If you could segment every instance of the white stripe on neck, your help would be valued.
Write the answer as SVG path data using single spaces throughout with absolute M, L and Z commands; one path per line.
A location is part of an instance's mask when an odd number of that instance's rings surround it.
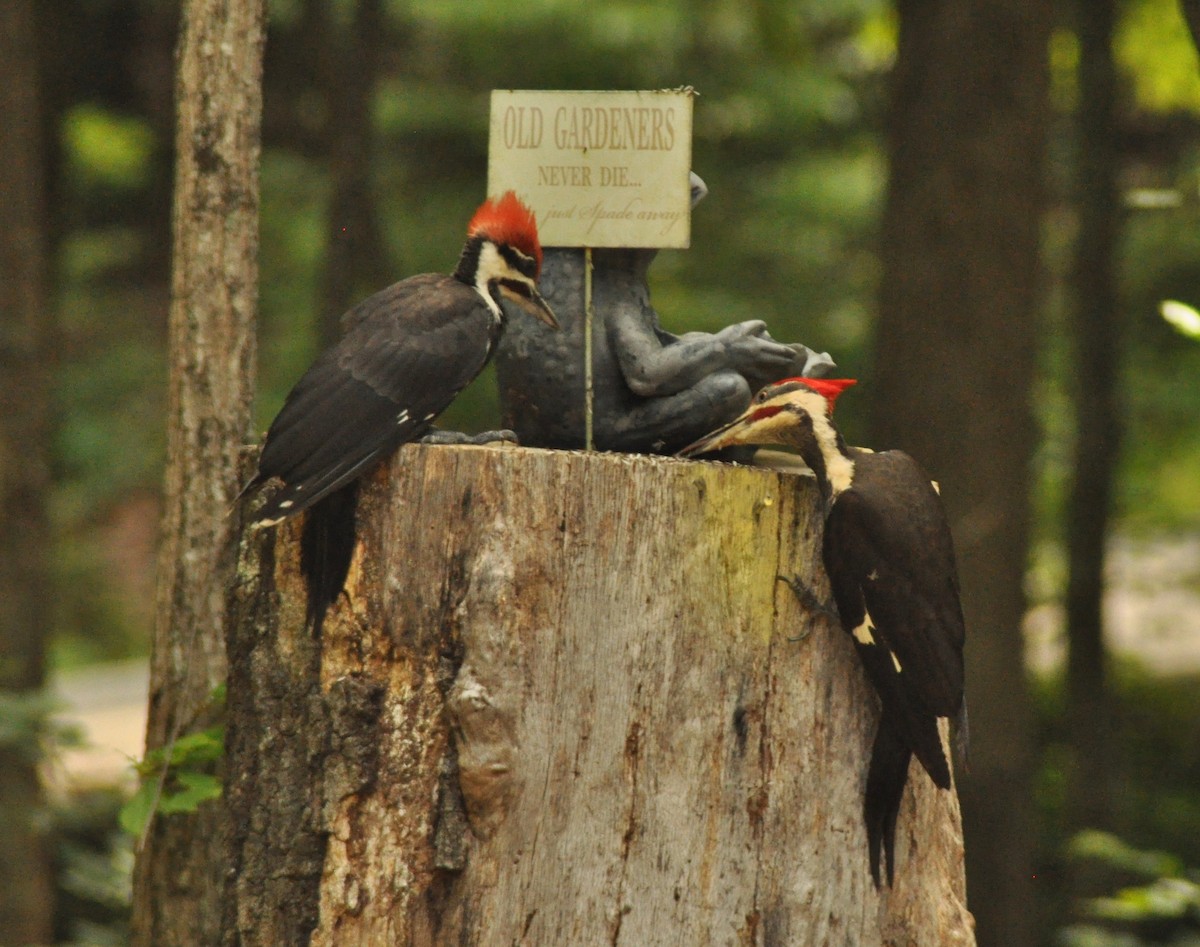
M 853 461 L 839 450 L 837 434 L 824 413 L 813 415 L 813 430 L 826 467 L 826 477 L 833 497 L 836 497 L 852 486 L 855 466 Z
M 475 272 L 475 290 L 482 298 L 497 322 L 502 321 L 503 315 L 500 306 L 489 291 L 489 282 L 511 271 L 510 268 L 493 243 L 486 240 L 481 245 Z
M 831 492 L 831 499 L 835 498 L 851 486 L 854 474 L 855 463 L 839 450 L 837 434 L 828 417 L 829 405 L 824 396 L 814 391 L 804 391 L 795 396 L 812 421 L 813 434 L 825 465 L 825 477 Z

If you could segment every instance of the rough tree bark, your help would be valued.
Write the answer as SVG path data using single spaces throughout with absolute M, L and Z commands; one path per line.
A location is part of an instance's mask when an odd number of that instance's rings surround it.
M 972 944 L 956 798 L 937 790 L 917 766 L 900 814 L 896 887 L 877 894 L 870 880 L 861 812 L 863 785 L 877 708 L 849 641 L 830 621 L 804 613 L 777 574 L 799 572 L 828 595 L 818 562 L 819 500 L 811 479 L 778 472 L 629 455 L 410 445 L 367 482 L 359 507 L 360 541 L 344 596 L 328 616 L 321 641 L 306 631 L 296 524 L 252 534 L 243 542 L 229 635 L 228 801 L 233 845 L 226 890 L 225 945 L 613 945 Z
M 168 449 L 155 633 L 153 642 L 147 747 L 155 750 L 191 729 L 204 726 L 211 690 L 225 679 L 225 592 L 232 580 L 236 519 L 228 514 L 239 483 L 238 451 L 249 435 L 254 379 L 254 322 L 257 299 L 258 179 L 264 13 L 262 0 L 190 0 L 184 7 L 179 51 L 177 169 L 174 214 L 173 273 L 169 326 Z M 194 815 L 157 818 L 135 866 L 133 926 L 136 944 L 157 947 L 217 943 L 223 868 L 219 806 L 208 805 Z
M 1037 942 L 1032 911 L 1031 736 L 1023 657 L 1024 578 L 1028 545 L 1030 465 L 1037 434 L 1032 404 L 1039 298 L 1039 236 L 1045 206 L 1044 155 L 1049 110 L 1047 53 L 1052 17 L 1048 0 L 899 0 L 900 29 L 889 124 L 890 179 L 882 226 L 881 310 L 871 382 L 873 393 L 872 446 L 905 448 L 940 482 L 957 544 L 967 623 L 966 669 L 972 734 L 971 773 L 961 785 L 972 897 L 983 945 L 1025 945 Z
M 0 177 L 0 694 L 15 714 L 23 702 L 28 709 L 45 684 L 46 647 L 50 623 L 48 488 L 51 438 L 48 351 L 50 324 L 46 271 L 47 254 L 45 188 L 35 34 L 34 0 L 14 0 L 0 5 Z M 49 943 L 52 939 L 53 879 L 44 822 L 44 801 L 39 774 L 38 732 L 31 728 L 14 741 L 0 741 L 0 851 L 7 854 L 0 862 L 0 939 L 13 944 Z M 36 726 L 37 713 L 28 722 Z

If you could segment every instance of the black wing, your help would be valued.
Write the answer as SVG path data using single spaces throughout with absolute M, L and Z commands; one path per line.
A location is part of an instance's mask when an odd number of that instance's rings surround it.
M 266 435 L 256 475 L 247 490 L 276 477 L 284 484 L 256 515 L 256 523 L 296 514 L 355 478 L 403 444 L 422 435 L 459 392 L 476 377 L 489 359 L 499 325 L 475 290 L 449 276 L 429 275 L 409 278 L 370 297 L 349 313 L 346 322 L 352 327 L 337 345 L 320 356 L 293 388 Z
M 828 519 L 825 538 L 825 556 L 832 583 L 835 572 L 839 578 L 834 593 L 848 631 L 854 629 L 868 613 L 881 641 L 895 658 L 885 663 L 893 668 L 886 690 L 901 687 L 909 702 L 936 716 L 955 717 L 962 704 L 964 679 L 962 650 L 965 635 L 952 537 L 940 500 L 925 474 L 906 454 L 895 452 L 858 455 L 853 486 L 836 499 Z

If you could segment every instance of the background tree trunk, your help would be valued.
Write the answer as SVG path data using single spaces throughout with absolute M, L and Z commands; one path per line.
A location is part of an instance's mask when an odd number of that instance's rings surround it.
M 320 641 L 305 628 L 296 524 L 251 534 L 243 544 L 230 628 L 228 791 L 233 853 L 226 884 L 225 945 L 663 944 L 971 944 L 957 803 L 916 768 L 900 814 L 896 886 L 877 895 L 870 879 L 861 811 L 863 782 L 878 709 L 846 635 L 827 621 L 804 613 L 777 574 L 799 572 L 828 595 L 818 562 L 819 500 L 811 479 L 776 472 L 629 455 L 409 446 L 366 483 L 359 507 L 360 542 L 343 597 L 330 612 Z
M 237 452 L 249 436 L 254 378 L 254 325 L 257 291 L 259 129 L 261 118 L 261 71 L 264 19 L 262 0 L 188 0 L 183 15 L 179 58 L 177 168 L 175 197 L 167 461 L 156 623 L 152 657 L 147 748 L 162 747 L 187 730 L 204 725 L 211 690 L 225 679 L 225 591 L 232 581 L 235 518 L 228 515 L 240 478 Z M 220 885 L 223 872 L 220 806 L 208 805 L 193 816 L 158 817 L 136 863 L 133 925 L 136 945 L 216 944 L 220 917 Z
M 1066 542 L 1068 561 L 1066 612 L 1068 642 L 1067 681 L 1067 713 L 1073 757 L 1068 798 L 1074 827 L 1109 827 L 1109 774 L 1113 766 L 1103 607 L 1105 553 L 1115 472 L 1120 450 L 1122 419 L 1119 370 L 1122 345 L 1115 272 L 1115 252 L 1119 223 L 1115 119 L 1116 71 L 1112 55 L 1115 8 L 1114 0 L 1077 0 L 1075 10 L 1080 49 L 1078 123 L 1075 188 L 1079 219 L 1072 283 L 1075 353 L 1075 403 L 1076 441 L 1073 468 L 1074 479 L 1067 509 Z
M 882 228 L 881 312 L 873 373 L 872 447 L 909 450 L 941 484 L 957 544 L 967 623 L 967 695 L 972 722 L 971 773 L 961 785 L 973 906 L 978 916 L 981 945 L 1028 945 L 1036 941 L 1032 911 L 1031 739 L 1021 628 L 1025 605 L 1023 589 L 1029 530 L 1029 468 L 1037 435 L 1031 404 L 1039 291 L 1039 239 L 1044 207 L 1043 159 L 1048 115 L 1047 47 L 1051 22 L 1050 3 L 1036 0 L 997 4 L 989 0 L 899 0 L 900 28 L 888 141 L 891 175 Z
M 46 278 L 45 183 L 43 175 L 42 122 L 36 64 L 34 0 L 10 0 L 0 5 L 0 225 L 0 697 L 6 704 L 10 722 L 25 719 L 17 740 L 0 742 L 0 865 L 0 940 L 15 944 L 49 943 L 52 939 L 53 885 L 43 795 L 38 771 L 42 715 L 36 699 L 45 682 L 46 646 L 50 628 L 49 527 L 46 507 L 52 430 L 50 424 L 48 345 L 51 321 Z
M 1180 8 L 1188 27 L 1195 46 L 1200 52 L 1200 0 L 1180 0 Z
M 327 32 L 320 50 L 321 75 L 327 110 L 325 141 L 329 162 L 331 191 L 327 219 L 327 244 L 318 309 L 319 347 L 328 348 L 341 338 L 340 316 L 357 301 L 393 282 L 371 193 L 371 161 L 373 150 L 373 106 L 381 47 L 387 35 L 381 0 L 355 0 L 349 24 L 340 23 L 326 0 L 318 0 L 324 9 Z

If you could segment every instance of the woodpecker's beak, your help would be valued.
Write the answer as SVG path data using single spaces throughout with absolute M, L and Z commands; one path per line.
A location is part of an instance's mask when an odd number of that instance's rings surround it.
M 526 308 L 531 314 L 550 327 L 556 330 L 560 328 L 559 324 L 551 308 L 538 290 L 533 288 Z
M 519 289 L 503 283 L 501 289 L 502 294 L 518 304 L 528 313 L 553 329 L 558 330 L 560 326 L 552 310 L 544 298 L 535 287 L 522 283 Z
M 756 443 L 755 432 L 760 423 L 754 418 L 754 408 L 741 416 L 679 451 L 677 456 L 689 457 L 712 452 L 728 447 Z

